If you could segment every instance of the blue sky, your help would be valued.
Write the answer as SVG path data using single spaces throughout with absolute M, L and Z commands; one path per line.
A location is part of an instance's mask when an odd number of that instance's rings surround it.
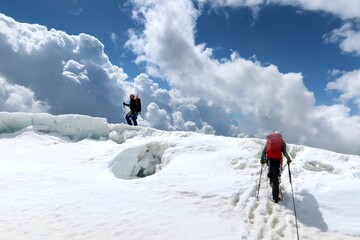
M 231 136 L 263 136 L 273 130 L 281 130 L 290 142 L 350 152 L 360 151 L 358 146 L 348 145 L 356 141 L 353 135 L 360 132 L 360 119 L 358 115 L 360 104 L 360 2 L 356 0 L 340 1 L 305 0 L 233 0 L 179 0 L 175 1 L 157 0 L 106 1 L 72 0 L 65 1 L 45 0 L 1 0 L 0 5 L 1 20 L 0 37 L 0 54 L 4 56 L 0 61 L 0 111 L 48 112 L 54 114 L 78 113 L 107 118 L 109 122 L 122 122 L 127 109 L 122 109 L 122 102 L 127 100 L 130 93 L 139 93 L 143 101 L 142 124 L 161 129 L 194 131 Z M 340 134 L 343 144 L 338 146 L 330 140 Z

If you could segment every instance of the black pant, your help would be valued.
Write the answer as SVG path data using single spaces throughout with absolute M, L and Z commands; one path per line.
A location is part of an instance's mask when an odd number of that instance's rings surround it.
M 132 120 L 135 126 L 139 125 L 137 123 L 137 113 L 133 112 L 129 112 L 126 116 L 126 120 L 129 125 L 133 125 L 131 121 Z
M 275 159 L 270 159 L 269 162 L 269 171 L 268 176 L 270 180 L 270 182 L 272 186 L 272 195 L 274 200 L 279 200 L 279 180 L 281 176 L 280 167 L 280 161 Z

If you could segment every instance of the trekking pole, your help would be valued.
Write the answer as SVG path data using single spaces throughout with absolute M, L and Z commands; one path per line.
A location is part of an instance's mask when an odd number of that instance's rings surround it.
M 263 167 L 263 164 L 261 164 L 260 178 L 259 181 L 257 193 L 257 200 L 259 198 L 259 194 L 261 179 Z
M 290 167 L 290 165 L 289 163 L 286 165 L 289 165 L 288 167 L 289 177 L 291 187 L 292 191 L 292 196 L 294 209 L 295 221 L 296 225 L 297 239 L 299 240 L 298 224 L 297 221 L 296 207 L 295 205 L 294 194 L 292 182 Z
M 123 109 L 124 115 L 123 121 L 125 125 L 126 122 L 126 114 L 124 110 Z
M 144 125 L 145 125 L 143 121 L 141 119 L 137 118 L 137 121 L 143 124 Z M 140 116 L 140 113 L 138 113 L 138 116 Z
M 125 106 L 123 103 L 123 109 L 122 107 L 124 115 L 124 120 L 123 121 L 125 125 L 126 123 L 126 115 L 127 115 L 125 111 Z

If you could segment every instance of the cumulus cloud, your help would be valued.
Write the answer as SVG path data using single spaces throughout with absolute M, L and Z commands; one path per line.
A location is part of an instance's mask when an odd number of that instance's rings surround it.
M 159 128 L 169 130 L 173 130 L 171 124 L 170 125 L 170 120 L 171 120 L 167 112 L 163 109 L 159 108 L 159 106 L 155 103 L 151 103 L 147 106 L 146 119 L 148 119 L 150 121 L 155 128 Z
M 356 54 L 354 55 L 360 56 L 360 25 L 353 24 L 348 22 L 344 24 L 341 28 L 333 30 L 331 33 L 324 35 L 324 38 L 326 42 L 331 43 L 339 43 L 340 49 L 345 53 Z
M 250 8 L 259 6 L 272 4 L 290 6 L 294 6 L 299 7 L 305 10 L 316 11 L 320 11 L 332 14 L 342 18 L 343 19 L 360 18 L 360 2 L 356 0 L 337 1 L 321 0 L 199 0 L 199 2 L 203 4 L 208 3 L 214 6 L 219 7 L 227 6 L 236 7 L 250 7 Z
M 82 81 L 89 81 L 89 79 L 87 75 L 87 70 L 85 69 L 85 65 L 79 63 L 73 60 L 70 60 L 65 63 L 64 62 L 64 66 L 62 74 L 64 76 L 70 80 L 74 81 L 76 83 L 81 84 Z
M 145 108 L 141 116 L 147 125 L 161 129 L 168 130 L 181 130 L 201 132 L 211 134 L 215 133 L 215 130 L 205 122 L 202 122 L 201 114 L 199 110 L 195 105 L 199 98 L 193 98 L 184 96 L 179 90 L 168 90 L 160 88 L 158 84 L 151 80 L 147 74 L 141 74 L 135 78 L 133 87 L 128 94 L 134 93 L 138 94 L 141 98 L 142 103 L 145 103 Z
M 143 13 L 145 20 L 145 29 L 141 35 L 133 36 L 128 43 L 139 56 L 138 58 L 158 67 L 163 73 L 163 77 L 167 78 L 171 86 L 194 98 L 193 102 L 199 110 L 203 116 L 216 124 L 225 126 L 219 134 L 228 134 L 229 126 L 218 121 L 230 122 L 230 115 L 234 112 L 240 116 L 234 118 L 240 119 L 251 114 L 253 118 L 268 118 L 273 109 L 282 106 L 286 107 L 291 103 L 296 104 L 297 97 L 303 97 L 307 106 L 314 103 L 314 97 L 303 85 L 301 74 L 281 74 L 276 67 L 272 65 L 264 67 L 255 62 L 240 58 L 237 54 L 233 53 L 230 59 L 220 62 L 212 58 L 211 51 L 204 44 L 194 45 L 194 24 L 197 14 L 190 2 L 182 1 L 177 7 L 172 3 L 165 3 L 160 6 L 156 5 Z M 172 23 L 172 18 L 184 25 L 179 29 L 188 29 L 188 32 L 178 32 L 177 24 Z M 287 111 L 274 113 L 273 119 L 279 120 Z M 172 5 L 173 12 L 163 11 L 167 4 Z M 299 119 L 298 113 L 293 111 L 294 118 Z M 217 111 L 217 116 L 205 117 Z M 191 12 L 190 16 L 184 16 L 183 12 Z M 138 44 L 143 44 L 145 48 L 136 48 Z M 291 94 L 286 94 L 289 89 L 296 91 Z M 149 16 L 151 21 L 146 20 Z M 280 94 L 270 94 L 276 92 Z
M 304 84 L 301 73 L 281 73 L 275 65 L 263 66 L 261 62 L 243 59 L 235 52 L 227 59 L 217 60 L 212 55 L 212 49 L 208 47 L 204 43 L 196 44 L 194 39 L 196 32 L 196 20 L 201 12 L 195 8 L 191 1 L 184 0 L 175 2 L 139 0 L 135 2 L 134 16 L 142 23 L 144 28 L 142 32 L 130 31 L 130 38 L 126 45 L 137 54 L 137 61 L 147 63 L 149 75 L 153 73 L 167 80 L 173 90 L 165 93 L 167 101 L 162 102 L 163 106 L 153 105 L 151 111 L 161 116 L 161 121 L 174 128 L 190 128 L 195 125 L 198 130 L 210 126 L 209 131 L 224 135 L 243 136 L 263 136 L 272 130 L 280 130 L 290 142 L 330 148 L 340 151 L 345 149 L 358 154 L 358 149 L 349 149 L 348 145 L 353 146 L 352 139 L 341 133 L 338 119 L 347 120 L 359 131 L 359 119 L 350 117 L 344 110 L 346 106 L 315 106 L 315 95 L 308 90 Z M 217 2 L 221 4 L 259 5 L 261 1 L 228 1 Z M 342 141 L 332 142 L 327 139 L 334 139 L 340 133 Z M 306 1 L 293 2 L 305 6 Z M 308 9 L 317 7 L 313 5 L 306 5 Z M 339 113 L 333 115 L 328 112 Z M 181 96 L 175 99 L 175 95 Z
M 71 36 L 66 33 L 35 24 L 20 23 L 0 13 L 0 71 L 9 84 L 32 91 L 27 96 L 30 102 L 39 102 L 42 107 L 37 108 L 45 111 L 49 111 L 53 114 L 72 113 L 85 114 L 94 116 L 107 117 L 111 122 L 121 121 L 121 104 L 128 85 L 125 81 L 127 74 L 120 68 L 111 64 L 105 53 L 103 44 L 94 37 L 86 34 Z M 21 111 L 33 111 L 34 107 L 25 108 L 26 104 L 16 110 Z M 24 99 L 22 94 L 15 105 L 20 105 L 20 99 Z M 14 95 L 21 93 L 15 90 Z
M 320 11 L 332 14 L 338 16 L 343 19 L 347 19 L 358 18 L 360 17 L 360 2 L 356 0 L 339 1 L 317 0 L 290 0 L 286 1 L 278 0 L 270 0 L 266 1 L 271 3 L 290 4 L 295 5 L 303 8 L 306 10 L 316 11 Z
M 349 108 L 343 105 L 335 105 L 331 106 L 321 106 L 316 109 L 314 116 L 319 123 L 317 131 L 313 135 L 311 139 L 307 142 L 311 145 L 318 146 L 327 149 L 331 149 L 335 151 L 356 154 L 360 154 L 360 148 L 358 142 L 358 136 L 360 136 L 360 116 L 351 116 Z
M 326 89 L 329 90 L 335 90 L 340 92 L 341 93 L 339 99 L 342 103 L 346 103 L 349 101 L 353 101 L 357 106 L 359 110 L 360 108 L 360 70 L 354 70 L 354 71 L 343 74 L 342 76 L 335 81 L 331 82 L 328 83 Z
M 0 76 L 0 109 L 3 111 L 7 111 L 12 112 L 16 111 L 31 112 L 47 112 L 50 108 L 45 102 L 37 101 L 34 96 L 34 94 L 31 90 L 19 85 L 15 84 L 9 84 L 4 78 Z

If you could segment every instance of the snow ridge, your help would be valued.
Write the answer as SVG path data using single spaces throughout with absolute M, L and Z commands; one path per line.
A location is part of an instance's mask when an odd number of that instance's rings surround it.
M 258 239 L 296 239 L 295 221 L 291 187 L 287 168 L 282 174 L 281 184 L 285 200 L 275 204 L 269 201 L 271 191 L 264 167 L 258 200 L 256 195 L 261 169 L 259 158 L 265 143 L 264 139 L 244 139 L 209 135 L 187 132 L 169 132 L 143 127 L 134 127 L 121 124 L 107 124 L 106 119 L 75 115 L 54 116 L 46 114 L 0 113 L 0 167 L 0 187 L 2 194 L 0 209 L 0 239 L 74 239 L 79 240 L 114 239 L 172 239 L 176 240 L 189 239 L 249 240 Z M 299 227 L 300 239 L 360 239 L 360 156 L 348 155 L 307 147 L 289 144 L 288 151 L 292 158 L 291 171 Z

